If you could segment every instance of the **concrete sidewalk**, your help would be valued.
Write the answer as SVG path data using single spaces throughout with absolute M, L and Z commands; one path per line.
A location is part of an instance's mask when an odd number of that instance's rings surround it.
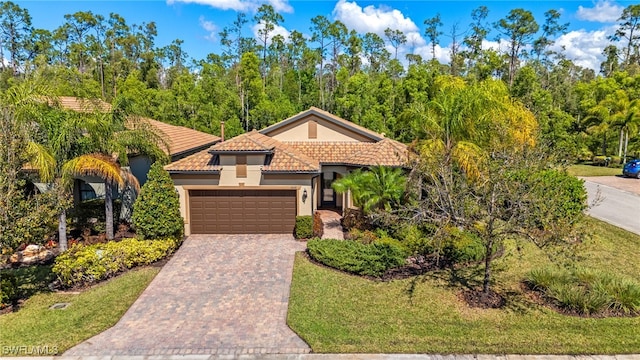
M 218 354 L 216 355 L 171 355 L 165 356 L 161 355 L 149 356 L 73 356 L 51 357 L 38 357 L 37 360 L 79 360 L 83 359 L 90 360 L 229 360 L 233 359 L 244 360 L 364 360 L 478 360 L 636 360 L 640 359 L 640 354 L 614 355 L 500 355 L 478 354 L 449 355 L 427 354 Z M 33 357 L 12 357 L 6 359 L 17 360 L 33 360 Z

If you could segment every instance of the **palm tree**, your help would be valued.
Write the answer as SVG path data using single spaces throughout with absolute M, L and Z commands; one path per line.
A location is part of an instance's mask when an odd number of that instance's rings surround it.
M 410 110 L 414 119 L 414 126 L 419 127 L 423 137 L 416 142 L 415 149 L 420 154 L 435 161 L 440 161 L 444 159 L 447 163 L 454 162 L 472 179 L 480 177 L 480 164 L 484 155 L 479 143 L 482 142 L 480 120 L 488 115 L 482 111 L 490 108 L 484 104 L 490 99 L 476 86 L 470 87 L 466 85 L 459 79 L 450 77 L 438 77 L 436 81 L 437 92 L 433 98 L 425 104 L 415 103 Z
M 76 154 L 82 152 L 78 140 L 81 137 L 73 118 L 68 117 L 63 113 L 49 107 L 46 101 L 42 101 L 48 92 L 46 87 L 31 81 L 25 81 L 7 90 L 3 95 L 3 101 L 11 107 L 19 120 L 30 125 L 32 129 L 27 147 L 27 157 L 30 163 L 25 165 L 37 171 L 42 182 L 54 184 L 54 189 L 57 193 L 58 197 L 59 225 L 59 242 L 61 250 L 66 250 L 67 246 L 66 231 L 66 206 L 69 194 L 65 186 L 61 186 L 64 182 L 61 176 L 61 165 Z
M 168 149 L 167 145 L 151 128 L 150 124 L 128 116 L 125 110 L 129 104 L 118 104 L 112 111 L 106 112 L 96 109 L 92 112 L 85 113 L 62 109 L 52 97 L 43 95 L 48 93 L 47 88 L 32 81 L 26 81 L 7 90 L 3 95 L 3 102 L 12 105 L 17 116 L 23 121 L 32 123 L 34 128 L 27 150 L 31 167 L 38 170 L 42 182 L 53 183 L 59 202 L 59 242 L 61 250 L 67 249 L 66 225 L 66 212 L 72 188 L 74 176 L 93 175 L 105 179 L 105 207 L 107 227 L 107 238 L 113 239 L 113 216 L 112 199 L 113 187 L 131 183 L 134 189 L 139 187 L 135 178 L 120 165 L 127 165 L 129 154 L 147 154 L 153 159 L 166 160 L 167 156 L 160 146 Z
M 638 100 L 632 101 L 629 100 L 629 96 L 625 90 L 617 90 L 610 94 L 595 107 L 594 109 L 600 113 L 608 115 L 607 120 L 611 128 L 619 130 L 618 157 L 622 157 L 626 128 L 632 119 L 627 118 Z
M 625 90 L 618 90 L 602 102 L 604 107 L 609 108 L 611 114 L 610 119 L 611 127 L 619 130 L 619 137 L 618 156 L 623 158 L 623 162 L 626 162 L 629 137 L 629 133 L 637 133 L 640 122 L 640 100 L 636 100 L 630 101 L 629 96 Z
M 166 162 L 168 158 L 167 153 L 163 149 L 168 150 L 168 145 L 149 123 L 138 117 L 129 115 L 132 104 L 118 97 L 109 112 L 96 107 L 93 112 L 76 114 L 81 118 L 80 126 L 84 131 L 83 143 L 90 154 L 78 159 L 72 159 L 73 163 L 67 167 L 67 173 L 77 176 L 91 175 L 102 178 L 105 182 L 105 205 L 106 237 L 109 241 L 114 238 L 113 201 L 113 193 L 116 188 L 123 190 L 125 186 L 132 188 L 135 192 L 139 191 L 140 185 L 128 168 L 129 156 L 134 155 L 147 155 L 154 161 Z
M 384 210 L 389 211 L 395 206 L 399 205 L 405 193 L 406 183 L 406 179 L 401 168 L 393 168 L 382 166 L 375 166 L 368 170 L 364 170 L 359 169 L 336 181 L 332 185 L 333 189 L 338 193 L 343 194 L 350 190 L 354 204 L 362 210 L 364 214 L 369 214 L 374 211 L 379 210 Z

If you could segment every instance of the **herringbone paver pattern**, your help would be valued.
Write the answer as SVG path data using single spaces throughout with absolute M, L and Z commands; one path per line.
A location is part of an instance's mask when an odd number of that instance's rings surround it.
M 294 252 L 304 250 L 306 245 L 287 235 L 195 235 L 188 238 L 182 246 L 118 323 L 112 328 L 80 344 L 66 352 L 65 356 L 92 355 L 96 356 L 113 355 L 242 354 L 263 354 L 308 353 L 311 349 L 286 324 L 286 317 L 294 256 Z

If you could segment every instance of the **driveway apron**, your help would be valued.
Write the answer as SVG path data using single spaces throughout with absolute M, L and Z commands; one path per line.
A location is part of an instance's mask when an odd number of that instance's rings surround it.
M 295 241 L 290 235 L 195 235 L 187 238 L 181 247 L 122 318 L 115 326 L 67 351 L 64 355 L 136 355 L 308 353 L 311 349 L 286 325 L 286 318 L 294 257 L 295 252 L 305 250 L 306 244 Z

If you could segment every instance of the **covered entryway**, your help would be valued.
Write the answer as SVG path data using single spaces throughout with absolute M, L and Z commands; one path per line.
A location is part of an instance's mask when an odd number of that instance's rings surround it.
M 293 233 L 297 211 L 296 202 L 296 190 L 189 190 L 190 225 L 192 234 L 230 234 Z

